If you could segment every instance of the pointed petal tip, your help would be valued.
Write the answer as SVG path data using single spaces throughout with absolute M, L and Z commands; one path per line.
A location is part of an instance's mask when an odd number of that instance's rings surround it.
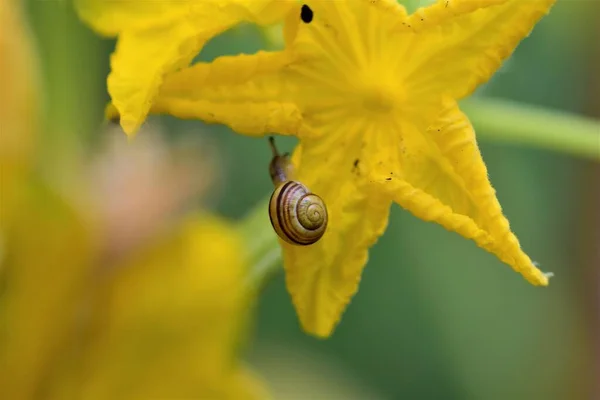
M 331 309 L 330 304 L 320 304 L 320 306 L 311 307 L 307 308 L 305 303 L 300 304 L 293 294 L 290 291 L 292 302 L 294 306 L 300 327 L 304 333 L 317 339 L 324 340 L 328 339 L 332 335 L 341 319 L 345 305 L 345 303 L 340 310 Z
M 139 122 L 131 119 L 128 119 L 121 117 L 120 122 L 120 124 L 127 136 L 131 138 L 134 137 L 138 130 L 140 126 Z
M 555 275 L 551 272 L 544 272 L 536 268 L 530 274 L 523 274 L 526 280 L 535 286 L 541 286 L 545 287 L 549 285 L 549 279 Z
M 316 339 L 324 341 L 330 338 L 333 332 L 334 331 L 325 332 L 327 331 L 313 331 L 303 328 L 303 331 L 310 336 L 311 336 Z
M 531 282 L 532 283 L 537 286 L 544 286 L 544 287 L 549 285 L 549 280 L 554 277 L 554 273 L 552 272 L 544 272 L 539 269 L 540 265 L 540 263 L 532 260 L 532 264 L 535 269 L 536 274 L 535 275 L 532 280 L 528 278 Z
M 133 118 L 124 117 L 113 103 L 109 103 L 105 108 L 105 119 L 113 123 L 120 125 L 123 130 L 129 138 L 133 138 L 135 136 L 141 125 L 139 121 Z
M 296 310 L 296 314 L 302 331 L 308 335 L 321 340 L 325 340 L 331 337 L 339 323 L 345 310 L 349 302 L 343 302 L 336 304 L 332 304 L 328 301 L 323 302 L 322 299 L 316 299 L 317 302 L 312 307 L 308 307 L 306 301 L 300 303 L 291 292 L 292 296 L 292 301 Z
M 321 340 L 325 340 L 331 337 L 339 320 L 322 320 L 318 322 L 313 320 L 312 322 L 308 321 L 304 318 L 300 317 L 300 324 L 303 331 L 307 334 L 317 339 Z

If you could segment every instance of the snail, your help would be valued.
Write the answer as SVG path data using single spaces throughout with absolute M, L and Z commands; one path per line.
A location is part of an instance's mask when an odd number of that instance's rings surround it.
M 323 235 L 326 229 L 328 220 L 327 210 L 324 201 L 318 196 L 310 192 L 308 188 L 300 182 L 292 180 L 293 176 L 293 167 L 288 154 L 280 155 L 276 148 L 273 137 L 269 137 L 269 141 L 273 154 L 269 167 L 270 176 L 276 188 L 271 196 L 269 203 L 269 215 L 273 228 L 280 238 L 293 245 L 309 245 L 318 241 Z

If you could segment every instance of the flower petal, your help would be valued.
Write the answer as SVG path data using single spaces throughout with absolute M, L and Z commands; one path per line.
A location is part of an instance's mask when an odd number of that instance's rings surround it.
M 381 188 L 403 207 L 423 220 L 437 222 L 446 228 L 474 241 L 481 247 L 494 254 L 501 260 L 523 275 L 528 281 L 535 285 L 548 285 L 548 277 L 537 269 L 529 257 L 521 250 L 519 242 L 511 230 L 489 181 L 486 168 L 478 148 L 472 126 L 453 100 L 448 100 L 436 121 L 426 132 L 420 132 L 414 127 L 400 127 L 403 141 L 398 158 L 400 167 L 393 177 L 383 171 L 376 172 L 374 176 Z
M 19 205 L 11 216 L 10 225 L 2 227 L 3 251 L 0 267 L 0 277 L 3 287 L 0 299 L 0 312 L 2 316 L 0 363 L 0 385 L 4 398 L 33 398 L 53 384 L 59 367 L 57 362 L 71 350 L 69 341 L 81 309 L 81 299 L 84 294 L 96 253 L 94 238 L 89 229 L 90 221 L 80 214 L 70 201 L 39 182 L 32 180 L 25 184 L 19 200 Z M 50 364 L 57 368 L 49 368 Z
M 23 15 L 22 3 L 13 1 L 3 2 L 0 11 L 0 88 L 0 176 L 0 228 L 4 225 L 12 209 L 20 207 L 17 192 L 20 185 L 31 166 L 36 142 L 36 131 L 38 127 L 39 111 L 38 81 L 39 79 L 38 62 L 34 49 L 30 29 Z
M 290 293 L 304 331 L 319 337 L 328 337 L 333 331 L 351 298 L 357 291 L 362 271 L 368 259 L 368 250 L 383 233 L 387 225 L 391 201 L 389 197 L 368 191 L 369 185 L 365 171 L 366 166 L 361 164 L 361 158 L 368 159 L 367 154 L 373 149 L 362 147 L 360 142 L 351 138 L 360 136 L 363 126 L 345 126 L 343 122 L 338 125 L 339 130 L 317 141 L 305 140 L 296 151 L 293 159 L 298 168 L 296 177 L 313 192 L 321 197 L 327 206 L 329 220 L 327 229 L 323 237 L 313 245 L 300 247 L 290 245 L 280 240 L 282 246 L 287 288 Z M 347 137 L 346 141 L 339 142 L 340 133 Z M 332 145 L 337 147 L 334 152 Z
M 191 9 L 191 2 L 187 1 L 168 2 L 164 1 L 118 0 L 75 0 L 74 4 L 79 17 L 97 32 L 106 36 L 115 36 L 127 30 L 142 30 L 162 25 L 169 25 L 179 19 L 184 19 L 186 14 Z
M 159 1 L 131 0 L 75 0 L 75 6 L 80 18 L 98 32 L 108 36 L 113 36 L 128 30 L 142 30 L 163 25 L 169 25 L 175 21 L 191 20 L 200 17 L 206 17 L 201 25 L 209 25 L 213 23 L 213 18 L 222 18 L 226 13 L 242 20 L 259 24 L 271 24 L 280 19 L 292 5 L 290 0 L 204 0 L 200 2 L 195 0 Z
M 247 307 L 242 282 L 244 270 L 243 243 L 233 228 L 215 217 L 198 217 L 188 221 L 173 235 L 140 252 L 120 268 L 114 277 L 99 292 L 94 320 L 98 331 L 90 345 L 90 355 L 86 369 L 87 378 L 83 390 L 83 398 L 94 399 L 121 398 L 200 398 L 239 399 L 252 398 L 253 386 L 244 391 L 244 386 L 251 383 L 249 378 L 241 381 L 235 354 Z
M 261 51 L 256 54 L 220 57 L 210 63 L 200 63 L 170 75 L 166 80 L 150 111 L 153 115 L 165 113 L 182 118 L 197 118 L 209 123 L 219 123 L 227 125 L 239 133 L 251 135 L 262 135 L 272 132 L 297 135 L 303 130 L 302 117 L 297 105 L 286 99 L 289 95 L 288 84 L 279 74 L 291 61 L 290 54 L 282 52 L 265 52 Z
M 549 10 L 556 0 L 489 0 L 485 1 L 465 0 L 440 1 L 432 6 L 420 9 L 410 17 L 409 24 L 416 33 L 415 38 L 419 45 L 411 55 L 410 69 L 403 71 L 415 94 L 429 96 L 433 93 L 445 93 L 457 99 L 464 97 L 472 93 L 476 87 L 488 81 L 506 59 L 510 56 L 522 39 L 529 35 L 535 25 Z
M 118 110 L 120 115 L 120 124 L 127 134 L 134 134 L 144 120 L 165 74 L 189 63 L 206 41 L 199 40 L 194 29 L 184 24 L 178 25 L 160 30 L 155 29 L 138 32 L 126 32 L 120 35 L 116 50 L 111 59 L 111 72 L 107 80 L 108 90 L 114 105 Z
M 114 105 L 119 112 L 121 124 L 126 133 L 131 134 L 136 131 L 145 118 L 165 75 L 189 64 L 208 40 L 238 23 L 245 21 L 261 24 L 269 24 L 283 18 L 292 4 L 290 0 L 208 0 L 200 2 L 189 0 L 170 2 L 136 0 L 132 1 L 82 0 L 77 3 L 80 16 L 99 32 L 109 35 L 119 34 L 117 48 L 111 59 L 111 73 L 108 79 L 108 90 Z

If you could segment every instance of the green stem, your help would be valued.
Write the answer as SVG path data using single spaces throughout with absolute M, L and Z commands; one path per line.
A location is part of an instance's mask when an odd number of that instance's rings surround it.
M 271 227 L 268 214 L 268 203 L 269 197 L 254 207 L 241 223 L 239 227 L 245 240 L 249 254 L 251 268 L 247 276 L 247 286 L 252 290 L 260 290 L 271 276 L 275 274 L 281 265 L 281 251 L 276 234 Z
M 461 107 L 472 123 L 479 137 L 483 140 L 506 143 L 549 150 L 591 160 L 600 161 L 600 121 L 568 113 L 530 105 L 526 105 L 508 101 L 489 99 L 472 99 L 463 102 Z
M 559 111 L 498 100 L 473 99 L 463 103 L 462 108 L 469 117 L 475 128 L 479 137 L 485 140 L 522 145 L 550 150 L 591 160 L 600 161 L 600 121 L 595 120 Z M 259 203 L 239 225 L 248 245 L 251 268 L 247 277 L 247 284 L 251 291 L 259 291 L 264 285 L 281 267 L 281 252 L 278 240 L 270 225 L 268 214 L 268 198 Z

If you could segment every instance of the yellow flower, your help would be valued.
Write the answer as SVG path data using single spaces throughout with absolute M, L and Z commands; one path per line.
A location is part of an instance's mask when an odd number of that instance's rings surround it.
M 182 226 L 160 237 L 119 265 L 107 265 L 100 233 L 89 206 L 83 213 L 82 199 L 65 195 L 34 174 L 30 149 L 31 136 L 44 133 L 36 128 L 33 101 L 39 92 L 32 73 L 36 66 L 25 33 L 26 22 L 21 18 L 19 1 L 0 6 L 0 68 L 11 75 L 0 74 L 2 86 L 12 98 L 1 96 L 0 173 L 1 208 L 0 241 L 0 399 L 127 399 L 170 398 L 238 400 L 264 398 L 263 388 L 238 361 L 236 350 L 245 330 L 245 320 L 249 305 L 244 285 L 245 259 L 242 239 L 234 228 L 216 217 L 200 216 L 187 219 Z M 15 187 L 8 205 L 6 190 Z
M 3 251 L 0 267 L 3 289 L 0 298 L 0 385 L 3 398 L 26 399 L 39 397 L 54 379 L 55 375 L 67 359 L 70 341 L 66 340 L 74 327 L 74 318 L 81 310 L 86 279 L 91 265 L 92 243 L 89 233 L 83 226 L 83 219 L 66 201 L 40 182 L 31 181 L 20 183 L 23 187 L 18 208 L 13 210 L 9 225 L 2 227 Z
M 290 0 L 187 0 L 165 1 L 129 0 L 76 0 L 76 7 L 81 18 L 94 28 L 98 33 L 107 36 L 118 36 L 117 48 L 111 59 L 112 71 L 107 80 L 109 94 L 121 117 L 121 125 L 128 134 L 137 130 L 145 118 L 152 102 L 166 74 L 188 65 L 210 39 L 240 22 L 248 21 L 263 25 L 269 24 L 281 18 L 289 9 L 292 4 Z
M 38 78 L 37 64 L 27 25 L 23 23 L 19 1 L 8 0 L 3 2 L 0 8 L 0 188 L 0 227 L 4 224 L 14 206 L 18 204 L 19 181 L 22 176 L 27 173 L 31 165 L 31 158 L 35 149 L 35 134 L 37 126 L 38 97 L 35 90 Z
M 228 399 L 235 400 L 263 398 L 262 389 L 236 359 L 237 349 L 242 337 L 248 302 L 243 290 L 244 254 L 243 242 L 230 225 L 215 217 L 203 216 L 188 219 L 178 231 L 131 258 L 121 265 L 117 274 L 99 289 L 92 326 L 99 327 L 99 333 L 92 338 L 83 368 L 86 376 L 82 386 L 82 397 L 86 399 L 144 399 L 153 398 Z
M 42 397 L 52 399 L 82 398 L 89 399 L 207 398 L 239 400 L 265 398 L 262 386 L 236 359 L 236 350 L 243 335 L 248 302 L 243 291 L 244 253 L 241 239 L 229 225 L 214 217 L 192 217 L 177 231 L 141 251 L 122 264 L 97 271 L 97 248 L 84 219 L 65 201 L 42 186 L 31 184 L 16 225 L 5 233 L 8 240 L 7 259 L 3 264 L 3 293 L 0 299 L 0 314 L 3 321 L 0 338 L 0 384 L 4 398 L 25 399 Z
M 340 1 L 310 0 L 290 11 L 284 29 L 285 47 L 284 51 L 220 57 L 211 63 L 200 63 L 167 77 L 150 111 L 226 124 L 238 132 L 258 136 L 272 132 L 300 137 L 300 144 L 293 156 L 298 178 L 327 202 L 329 214 L 329 229 L 320 241 L 309 247 L 296 247 L 282 242 L 288 288 L 304 330 L 323 338 L 331 334 L 350 298 L 357 291 L 361 273 L 368 259 L 368 249 L 386 229 L 391 202 L 397 203 L 421 219 L 437 223 L 468 238 L 495 255 L 535 285 L 547 285 L 548 279 L 522 250 L 495 196 L 470 122 L 456 103 L 489 79 L 543 15 L 547 13 L 555 0 L 443 0 L 408 15 L 404 7 L 391 0 L 356 0 Z

